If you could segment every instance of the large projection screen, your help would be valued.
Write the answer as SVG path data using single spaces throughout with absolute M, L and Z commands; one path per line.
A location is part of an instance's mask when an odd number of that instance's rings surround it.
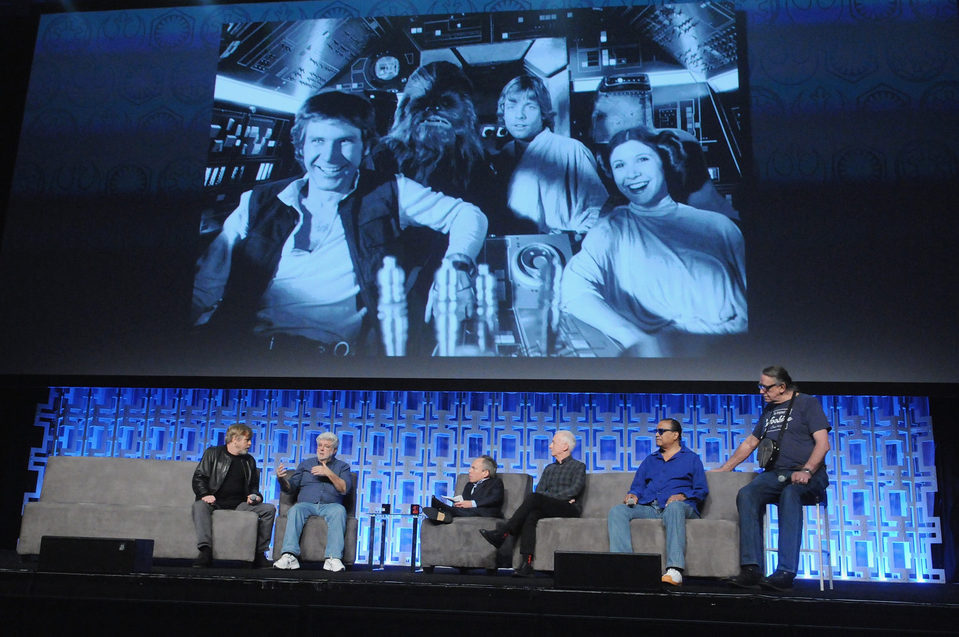
M 414 2 L 406 12 L 314 2 L 54 14 L 41 18 L 3 241 L 2 373 L 7 375 L 374 379 L 727 381 L 749 379 L 765 364 L 781 361 L 807 381 L 954 383 L 956 280 L 952 215 L 956 133 L 940 124 L 956 114 L 948 93 L 957 75 L 954 37 L 955 9 L 882 21 L 820 13 L 812 22 L 773 16 L 720 2 L 436 14 Z M 372 104 L 376 136 L 357 158 L 358 169 L 397 185 L 388 223 L 399 226 L 400 272 L 412 289 L 389 296 L 365 259 L 379 250 L 342 215 L 309 213 L 310 165 L 300 163 L 305 138 L 294 138 L 295 113 L 309 97 L 331 90 L 359 96 Z M 473 279 L 475 303 L 462 290 L 461 271 L 442 269 L 455 291 L 431 284 L 447 248 L 447 235 L 418 225 L 449 226 L 444 206 L 466 206 L 488 219 L 487 234 L 471 238 L 480 275 Z M 273 204 L 251 204 L 260 195 L 283 203 L 293 220 L 265 245 L 279 257 L 247 249 L 252 215 L 277 233 Z M 877 34 L 916 45 L 886 53 L 887 79 L 855 64 L 874 59 Z M 237 289 L 254 305 L 229 315 Z M 336 200 L 360 201 L 361 179 Z M 236 274 L 243 258 L 254 260 L 255 276 Z M 853 104 L 843 89 L 867 76 Z M 640 129 L 651 131 L 644 142 L 622 134 Z M 899 84 L 924 96 L 911 101 Z M 822 60 L 808 60 L 819 41 Z

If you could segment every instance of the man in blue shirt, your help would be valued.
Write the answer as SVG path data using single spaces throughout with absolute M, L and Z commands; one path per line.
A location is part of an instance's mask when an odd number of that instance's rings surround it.
M 666 572 L 661 579 L 666 584 L 681 586 L 685 560 L 686 532 L 685 519 L 700 517 L 700 508 L 708 492 L 706 477 L 702 462 L 698 455 L 683 445 L 681 423 L 670 418 L 659 421 L 654 439 L 660 450 L 651 454 L 641 463 L 623 503 L 612 508 L 608 515 L 608 528 L 611 552 L 632 552 L 629 524 L 632 519 L 662 519 L 666 535 Z
M 352 489 L 352 478 L 349 464 L 334 457 L 338 448 L 338 437 L 329 431 L 318 435 L 316 457 L 303 460 L 292 474 L 283 467 L 278 468 L 276 475 L 281 481 L 281 488 L 286 492 L 297 494 L 297 502 L 289 509 L 281 556 L 274 564 L 277 569 L 299 569 L 300 534 L 310 516 L 322 516 L 327 524 L 327 535 L 324 570 L 337 572 L 345 570 L 342 560 L 346 525 L 346 510 L 342 503 L 346 494 Z

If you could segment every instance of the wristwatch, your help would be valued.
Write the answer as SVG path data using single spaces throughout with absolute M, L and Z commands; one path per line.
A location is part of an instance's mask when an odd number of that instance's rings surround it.
M 462 253 L 454 253 L 446 256 L 445 260 L 449 261 L 451 266 L 456 270 L 465 272 L 472 277 L 476 271 L 476 266 L 474 260 L 469 255 Z
M 810 475 L 814 474 L 813 473 L 809 468 L 804 467 L 800 470 L 807 473 Z

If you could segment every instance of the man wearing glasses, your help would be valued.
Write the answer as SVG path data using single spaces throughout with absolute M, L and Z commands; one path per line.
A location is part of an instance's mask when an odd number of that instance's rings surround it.
M 296 494 L 298 500 L 287 512 L 287 524 L 283 540 L 281 557 L 272 565 L 276 568 L 287 570 L 299 570 L 300 538 L 303 529 L 310 517 L 317 516 L 323 517 L 327 525 L 324 570 L 336 572 L 344 571 L 346 566 L 342 562 L 347 513 L 343 504 L 345 496 L 353 489 L 351 470 L 349 464 L 335 457 L 338 447 L 338 437 L 331 432 L 323 432 L 316 437 L 316 456 L 302 460 L 294 472 L 282 466 L 277 466 L 276 475 L 283 491 Z
M 830 448 L 828 433 L 831 428 L 818 400 L 800 392 L 785 369 L 779 365 L 763 369 L 758 387 L 766 405 L 753 431 L 739 446 L 727 462 L 717 471 L 730 471 L 750 456 L 763 439 L 775 440 L 779 447 L 778 454 L 751 483 L 741 489 L 737 497 L 739 517 L 741 573 L 728 581 L 736 587 L 753 588 L 757 586 L 780 591 L 791 589 L 798 565 L 803 522 L 801 501 L 804 496 L 823 492 L 829 483 L 823 459 Z M 779 519 L 778 567 L 772 575 L 764 578 L 760 566 L 763 562 L 763 537 L 762 522 L 766 504 L 777 503 Z
M 704 468 L 699 456 L 682 444 L 682 428 L 677 420 L 670 418 L 659 421 L 654 439 L 659 449 L 643 460 L 625 497 L 623 503 L 612 508 L 608 515 L 608 529 L 611 552 L 627 553 L 632 551 L 630 521 L 634 519 L 661 519 L 665 528 L 666 542 L 666 570 L 661 582 L 677 586 L 682 584 L 682 573 L 685 567 L 686 519 L 700 518 L 700 508 L 708 492 Z

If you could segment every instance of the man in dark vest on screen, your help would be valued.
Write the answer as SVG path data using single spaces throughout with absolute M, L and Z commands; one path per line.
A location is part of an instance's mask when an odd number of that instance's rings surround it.
M 461 200 L 443 195 L 403 176 L 372 171 L 361 167 L 376 137 L 374 110 L 369 101 L 359 95 L 333 91 L 310 96 L 297 113 L 292 131 L 294 150 L 306 173 L 302 177 L 258 186 L 242 195 L 240 202 L 199 262 L 194 284 L 192 318 L 195 325 L 205 326 L 215 334 L 247 336 L 253 334 L 265 350 L 287 350 L 295 354 L 375 354 L 379 349 L 377 314 L 378 289 L 377 276 L 386 256 L 394 257 L 407 274 L 406 291 L 425 276 L 431 284 L 433 272 L 413 273 L 416 246 L 405 246 L 404 229 L 419 225 L 449 235 L 445 258 L 456 272 L 458 290 L 471 291 L 476 258 L 485 238 L 488 220 L 478 208 Z M 422 316 L 425 303 L 410 299 L 409 323 L 412 332 Z

